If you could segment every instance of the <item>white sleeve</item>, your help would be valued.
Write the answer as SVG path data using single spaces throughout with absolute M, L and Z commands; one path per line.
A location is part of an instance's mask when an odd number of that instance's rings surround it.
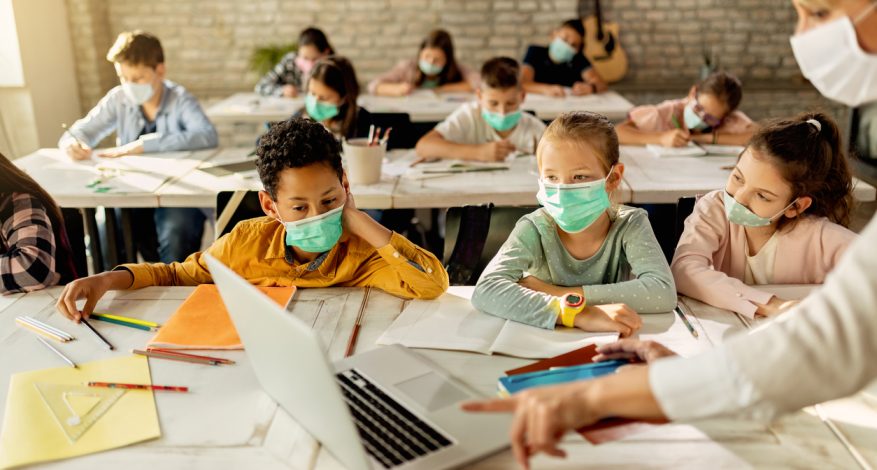
M 650 386 L 665 415 L 674 420 L 687 420 L 725 414 L 735 414 L 768 421 L 778 415 L 828 400 L 847 396 L 861 389 L 877 377 L 877 251 L 874 247 L 877 236 L 877 218 L 875 216 L 822 286 L 795 308 L 748 334 L 735 336 L 714 350 L 690 359 L 673 358 L 655 362 L 650 368 Z
M 485 142 L 475 142 L 474 131 L 476 124 L 472 118 L 472 107 L 470 103 L 465 103 L 459 107 L 434 128 L 445 140 L 460 144 L 480 144 Z

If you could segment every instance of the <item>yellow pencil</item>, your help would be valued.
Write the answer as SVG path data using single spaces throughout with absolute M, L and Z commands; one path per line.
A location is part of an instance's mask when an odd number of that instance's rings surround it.
M 15 319 L 18 325 L 43 336 L 63 343 L 69 341 L 69 339 L 60 336 L 52 332 L 43 329 L 29 323 L 20 319 Z
M 156 323 L 143 320 L 115 315 L 103 313 L 93 312 L 92 315 L 125 322 L 145 326 L 155 328 L 159 327 L 160 325 Z

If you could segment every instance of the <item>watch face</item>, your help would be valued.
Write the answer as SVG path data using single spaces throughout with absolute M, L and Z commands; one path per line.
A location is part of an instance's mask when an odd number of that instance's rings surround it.
M 583 301 L 583 297 L 577 294 L 567 294 L 564 299 L 565 303 L 570 306 L 576 306 L 580 305 Z

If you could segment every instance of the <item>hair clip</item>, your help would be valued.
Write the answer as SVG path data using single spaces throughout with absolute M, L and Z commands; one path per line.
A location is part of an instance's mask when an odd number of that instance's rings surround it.
M 821 127 L 822 127 L 821 123 L 818 120 L 810 118 L 805 122 L 812 125 L 816 128 L 817 132 L 821 132 Z

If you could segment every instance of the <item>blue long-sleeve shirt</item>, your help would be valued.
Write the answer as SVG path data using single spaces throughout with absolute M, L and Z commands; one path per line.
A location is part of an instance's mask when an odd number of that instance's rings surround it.
M 61 137 L 58 144 L 60 148 L 65 148 L 75 138 L 92 148 L 114 131 L 117 133 L 116 144 L 121 146 L 140 139 L 145 153 L 195 150 L 215 147 L 219 144 L 216 130 L 203 111 L 196 98 L 180 85 L 165 79 L 163 83 L 163 92 L 158 112 L 155 118 L 155 133 L 141 135 L 147 122 L 139 106 L 132 103 L 126 96 L 121 86 L 113 87 L 85 117 L 77 121 Z

